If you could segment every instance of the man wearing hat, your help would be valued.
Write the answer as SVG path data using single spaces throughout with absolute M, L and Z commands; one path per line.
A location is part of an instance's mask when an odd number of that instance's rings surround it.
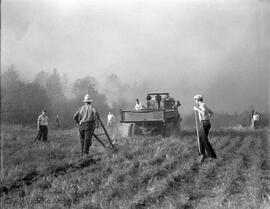
M 217 158 L 216 154 L 213 149 L 211 145 L 208 140 L 208 137 L 209 131 L 211 127 L 210 118 L 213 114 L 213 113 L 210 108 L 208 108 L 206 104 L 203 101 L 203 96 L 201 95 L 196 95 L 194 98 L 195 101 L 197 106 L 194 107 L 194 110 L 198 112 L 200 122 L 199 139 L 200 153 L 200 161 L 202 161 L 206 158 L 206 154 L 205 151 L 207 152 L 208 156 L 209 157 L 213 158 Z
M 35 139 L 35 141 L 38 140 L 40 141 L 42 136 L 42 138 L 43 142 L 47 141 L 48 129 L 48 116 L 46 115 L 46 111 L 47 110 L 43 109 L 41 114 L 38 116 L 37 125 L 38 133 Z
M 92 138 L 95 128 L 98 127 L 98 114 L 95 107 L 92 104 L 93 99 L 91 99 L 89 94 L 85 94 L 83 102 L 86 103 L 81 107 L 78 110 L 74 115 L 73 118 L 75 122 L 79 124 L 79 128 L 81 147 L 81 152 L 84 156 L 85 155 L 89 154 L 89 149 L 91 145 L 92 141 Z

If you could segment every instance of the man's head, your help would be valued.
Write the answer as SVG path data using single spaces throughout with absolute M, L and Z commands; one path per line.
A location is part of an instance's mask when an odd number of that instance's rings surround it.
M 92 102 L 93 101 L 90 96 L 91 95 L 87 94 L 84 96 L 84 98 L 83 102 L 85 103 L 89 103 L 88 104 Z
M 195 102 L 203 102 L 203 96 L 199 94 L 195 96 L 194 97 Z
M 139 103 L 139 99 L 136 99 L 136 102 Z
M 45 115 L 47 111 L 44 109 L 42 111 L 42 115 Z

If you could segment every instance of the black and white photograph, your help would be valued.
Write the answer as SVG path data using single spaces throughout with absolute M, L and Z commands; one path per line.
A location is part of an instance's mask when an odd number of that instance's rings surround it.
M 270 209 L 270 0 L 0 0 L 1 70 L 0 135 L 0 208 L 5 209 L 240 209 Z

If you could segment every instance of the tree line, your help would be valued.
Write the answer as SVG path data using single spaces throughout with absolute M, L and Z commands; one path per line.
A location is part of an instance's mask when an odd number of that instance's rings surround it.
M 1 122 L 9 124 L 19 124 L 26 125 L 35 124 L 38 116 L 42 109 L 47 109 L 51 127 L 55 124 L 56 117 L 58 114 L 60 121 L 61 128 L 68 128 L 74 125 L 72 118 L 73 114 L 82 104 L 83 96 L 88 92 L 94 100 L 94 103 L 103 119 L 109 111 L 118 115 L 119 109 L 123 109 L 133 107 L 134 99 L 143 92 L 149 91 L 149 86 L 142 84 L 136 84 L 133 86 L 121 82 L 117 75 L 111 74 L 105 79 L 105 83 L 101 86 L 95 78 L 88 76 L 78 79 L 71 83 L 68 80 L 67 74 L 60 75 L 56 68 L 52 73 L 41 71 L 37 73 L 34 79 L 30 82 L 22 81 L 17 70 L 12 64 L 1 75 Z M 213 119 L 213 124 L 214 128 L 233 126 L 240 124 L 244 127 L 250 126 L 252 116 L 251 111 L 243 111 L 245 112 L 232 114 L 224 113 L 216 113 Z M 261 120 L 260 125 L 265 128 L 270 122 L 269 114 L 265 113 L 260 113 Z M 190 114 L 184 118 L 184 126 L 194 127 L 194 115 Z
M 68 85 L 68 79 L 66 74 L 60 75 L 56 68 L 50 73 L 43 71 L 38 72 L 32 82 L 26 82 L 21 80 L 17 71 L 14 66 L 9 66 L 8 69 L 1 74 L 1 122 L 9 124 L 18 124 L 27 125 L 36 123 L 37 118 L 42 109 L 46 109 L 50 120 L 50 125 L 53 125 L 57 115 L 59 116 L 61 127 L 66 128 L 73 126 L 74 124 L 72 117 L 74 113 L 82 104 L 83 96 L 88 92 L 94 100 L 94 103 L 100 113 L 101 117 L 105 117 L 108 112 L 111 111 L 116 112 L 126 103 L 123 101 L 109 105 L 105 94 L 101 93 L 97 90 L 98 83 L 97 80 L 90 76 L 78 79 L 70 85 Z

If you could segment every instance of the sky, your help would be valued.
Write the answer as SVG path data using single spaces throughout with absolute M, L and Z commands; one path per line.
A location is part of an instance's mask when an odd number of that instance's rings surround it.
M 193 96 L 199 93 L 203 95 L 205 100 L 214 111 L 234 113 L 248 109 L 252 106 L 259 111 L 269 111 L 269 98 L 270 86 L 269 82 L 270 54 L 270 2 L 266 0 L 168 0 L 129 0 L 125 1 L 115 0 L 13 0 L 2 0 L 1 60 L 2 70 L 13 63 L 19 72 L 21 77 L 27 80 L 32 80 L 38 71 L 42 70 L 51 72 L 54 67 L 61 73 L 67 73 L 71 81 L 89 75 L 104 83 L 107 76 L 113 73 L 118 75 L 121 81 L 132 86 L 141 84 L 140 91 L 134 91 L 134 97 L 144 99 L 146 94 L 150 91 L 170 92 L 176 99 L 181 101 L 183 112 L 187 113 L 191 111 L 194 104 Z

